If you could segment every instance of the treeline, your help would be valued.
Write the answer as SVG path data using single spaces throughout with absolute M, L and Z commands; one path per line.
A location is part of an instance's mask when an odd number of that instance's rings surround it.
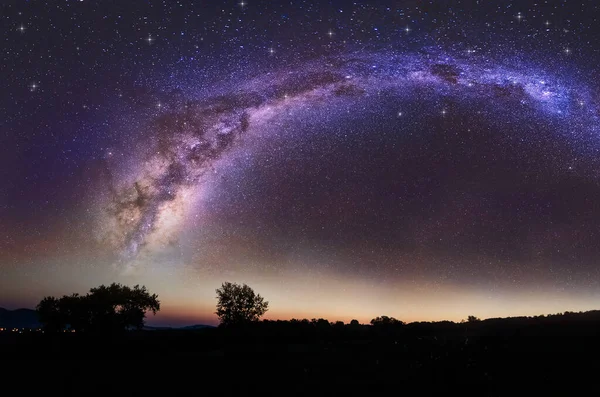
M 349 323 L 338 321 L 332 322 L 322 318 L 316 319 L 264 320 L 248 325 L 247 328 L 253 328 L 261 330 L 296 330 L 309 331 L 313 330 L 320 331 L 349 331 L 366 332 L 370 330 L 382 330 L 411 333 L 423 335 L 432 334 L 450 334 L 454 332 L 462 332 L 466 330 L 484 332 L 489 331 L 498 332 L 503 329 L 510 330 L 520 330 L 529 329 L 537 331 L 541 328 L 560 325 L 566 325 L 575 326 L 579 325 L 588 326 L 592 324 L 600 324 L 600 310 L 580 312 L 567 312 L 547 315 L 493 318 L 482 320 L 472 316 L 459 322 L 448 321 L 420 322 L 405 323 L 392 317 L 384 316 L 373 318 L 369 324 L 362 324 L 357 320 L 353 320 Z

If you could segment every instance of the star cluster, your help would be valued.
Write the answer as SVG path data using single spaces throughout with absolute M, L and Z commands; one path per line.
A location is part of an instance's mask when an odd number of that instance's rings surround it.
M 43 294 L 68 292 L 115 280 L 144 283 L 161 295 L 169 312 L 163 323 L 198 317 L 211 322 L 213 289 L 225 280 L 249 282 L 272 301 L 274 317 L 371 318 L 384 312 L 411 320 L 523 314 L 591 308 L 600 291 L 597 265 L 600 211 L 598 61 L 598 5 L 593 2 L 453 2 L 452 6 L 438 2 L 216 2 L 209 5 L 190 1 L 157 2 L 77 1 L 15 3 L 1 5 L 5 45 L 2 55 L 3 95 L 0 109 L 2 138 L 1 244 L 2 298 L 10 306 L 32 304 Z

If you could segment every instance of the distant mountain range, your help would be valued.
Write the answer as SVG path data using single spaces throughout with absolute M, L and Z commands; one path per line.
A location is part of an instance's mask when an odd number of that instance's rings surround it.
M 36 311 L 31 309 L 21 309 L 11 310 L 0 308 L 0 328 L 40 328 L 41 326 Z M 194 330 L 206 328 L 213 328 L 213 326 L 207 325 L 199 325 L 195 325 L 180 327 L 161 327 L 145 326 L 144 329 L 149 330 L 166 330 L 171 329 Z
M 8 310 L 0 307 L 0 328 L 38 328 L 42 325 L 39 322 L 37 314 L 34 310 L 30 309 L 26 309 Z
M 195 330 L 209 328 L 216 328 L 213 326 L 209 325 L 205 325 L 197 324 L 199 325 L 195 325 L 180 327 L 160 327 L 148 326 L 144 326 L 144 330 L 168 330 L 172 329 L 183 330 Z

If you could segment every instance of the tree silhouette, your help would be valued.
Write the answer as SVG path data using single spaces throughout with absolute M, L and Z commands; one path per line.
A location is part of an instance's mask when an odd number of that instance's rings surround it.
M 469 323 L 473 323 L 481 321 L 481 319 L 475 316 L 471 315 L 469 317 L 468 315 L 467 322 Z
M 132 288 L 120 284 L 114 283 L 108 286 L 102 285 L 96 288 L 92 288 L 88 294 L 84 295 L 75 294 L 58 299 L 54 297 L 46 297 L 40 301 L 36 308 L 40 320 L 47 331 L 59 331 L 68 327 L 73 330 L 84 332 L 116 332 L 131 328 L 139 328 L 143 326 L 146 312 L 151 310 L 154 314 L 161 309 L 157 294 L 150 294 L 145 287 L 137 285 Z
M 60 300 L 54 297 L 49 296 L 42 299 L 38 304 L 36 308 L 39 320 L 43 324 L 46 331 L 52 332 L 56 332 L 64 329 L 67 323 L 67 320 L 59 308 Z
M 220 288 L 216 290 L 218 300 L 216 313 L 220 320 L 221 324 L 225 326 L 236 325 L 240 325 L 258 321 L 263 314 L 268 310 L 268 302 L 260 295 L 255 293 L 253 289 L 246 284 L 240 285 L 235 283 L 225 282 Z
M 96 288 L 92 288 L 87 296 L 90 306 L 92 312 L 91 321 L 92 328 L 100 330 L 120 330 L 128 328 L 139 328 L 143 327 L 145 315 L 146 311 L 152 311 L 154 315 L 160 308 L 160 303 L 157 298 L 156 294 L 150 295 L 146 288 L 137 285 L 132 288 L 114 283 L 107 287 L 103 285 Z
M 405 324 L 402 321 L 398 320 L 393 317 L 384 316 L 380 316 L 375 318 L 370 321 L 371 325 L 376 326 L 382 326 L 397 325 L 401 325 Z

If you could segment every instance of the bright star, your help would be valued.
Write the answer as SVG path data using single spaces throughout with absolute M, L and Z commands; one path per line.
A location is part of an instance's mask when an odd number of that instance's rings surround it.
M 37 83 L 34 82 L 30 84 L 30 91 L 36 91 L 39 86 L 38 87 Z
M 27 29 L 23 26 L 25 25 L 20 25 L 18 29 L 21 33 L 25 33 L 23 32 Z
M 149 44 L 151 44 L 153 41 L 154 40 L 151 35 L 149 35 L 146 40 L 148 43 Z

